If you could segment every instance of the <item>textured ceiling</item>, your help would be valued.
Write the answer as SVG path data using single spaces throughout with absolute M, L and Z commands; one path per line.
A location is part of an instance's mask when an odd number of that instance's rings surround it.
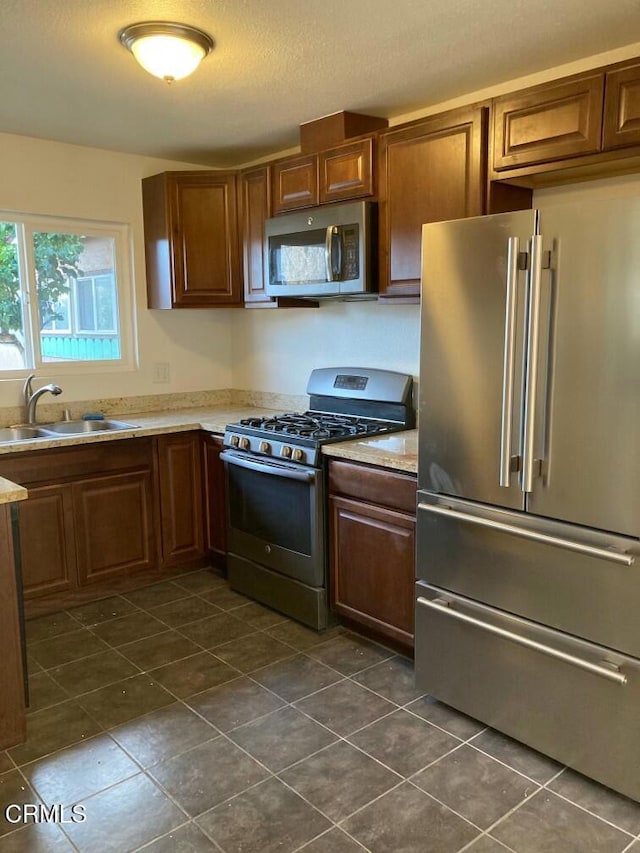
M 344 108 L 390 117 L 553 66 L 640 41 L 640 0 L 399 0 L 155 0 L 0 0 L 0 131 L 216 166 L 235 165 L 298 144 L 298 124 Z M 140 20 L 174 20 L 199 26 L 215 38 L 216 48 L 192 77 L 168 86 L 144 72 L 116 39 L 120 28 Z

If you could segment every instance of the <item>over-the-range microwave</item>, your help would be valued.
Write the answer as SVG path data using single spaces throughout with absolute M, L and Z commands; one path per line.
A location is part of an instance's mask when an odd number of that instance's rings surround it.
M 356 202 L 344 204 L 334 204 L 313 208 L 268 219 L 265 226 L 265 267 L 267 271 L 267 295 L 274 297 L 340 297 L 371 293 L 377 289 L 375 261 L 376 207 L 373 202 Z

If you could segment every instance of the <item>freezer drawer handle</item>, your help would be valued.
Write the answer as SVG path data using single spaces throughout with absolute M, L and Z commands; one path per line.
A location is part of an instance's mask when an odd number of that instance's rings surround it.
M 634 564 L 636 558 L 631 554 L 562 538 L 498 521 L 458 511 L 446 506 L 433 505 L 421 502 L 417 505 L 419 509 L 433 514 L 460 521 L 477 525 L 518 537 L 580 553 L 623 565 L 630 566 Z
M 599 665 L 546 645 L 452 609 L 449 602 L 445 599 L 430 600 L 421 596 L 417 598 L 417 603 L 428 608 L 445 614 L 457 620 L 517 644 L 567 663 L 614 682 L 620 686 L 626 686 L 628 679 L 613 663 L 610 668 Z
M 510 487 L 511 465 L 511 447 L 512 437 L 514 380 L 515 368 L 517 293 L 519 258 L 519 237 L 509 237 L 507 245 L 507 265 L 504 342 L 500 452 L 499 485 L 503 487 Z

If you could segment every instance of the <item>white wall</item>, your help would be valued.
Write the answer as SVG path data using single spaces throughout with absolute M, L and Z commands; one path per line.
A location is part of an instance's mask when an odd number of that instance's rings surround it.
M 309 373 L 315 367 L 335 366 L 376 367 L 405 372 L 417 376 L 419 347 L 419 305 L 384 305 L 373 302 L 327 303 L 318 308 L 265 310 L 248 310 L 233 318 L 233 387 L 254 390 L 265 390 L 294 394 L 304 394 Z
M 151 311 L 146 308 L 141 178 L 167 170 L 202 167 L 0 133 L 0 161 L 2 165 L 0 184 L 0 210 L 111 221 L 130 224 L 132 240 L 131 260 L 138 326 L 139 367 L 132 371 L 90 375 L 56 376 L 55 365 L 49 368 L 46 375 L 58 380 L 63 387 L 65 401 L 232 387 L 231 352 L 232 309 L 171 311 Z M 0 380 L 0 407 L 18 404 L 21 380 Z M 170 384 L 152 383 L 154 362 L 170 362 Z

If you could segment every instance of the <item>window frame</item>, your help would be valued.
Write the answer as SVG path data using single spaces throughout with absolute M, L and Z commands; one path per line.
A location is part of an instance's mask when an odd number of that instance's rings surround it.
M 137 329 L 133 274 L 131 227 L 126 223 L 27 214 L 0 209 L 0 222 L 15 223 L 24 331 L 25 351 L 27 367 L 10 370 L 0 370 L 0 381 L 21 378 L 35 372 L 38 377 L 127 372 L 138 368 Z M 120 351 L 120 359 L 44 361 L 41 354 L 38 304 L 36 289 L 33 234 L 38 232 L 62 233 L 111 238 L 113 242 L 113 264 Z M 69 313 L 73 335 L 75 323 L 73 315 L 75 300 L 70 300 Z M 67 334 L 63 331 L 51 330 L 51 334 Z

